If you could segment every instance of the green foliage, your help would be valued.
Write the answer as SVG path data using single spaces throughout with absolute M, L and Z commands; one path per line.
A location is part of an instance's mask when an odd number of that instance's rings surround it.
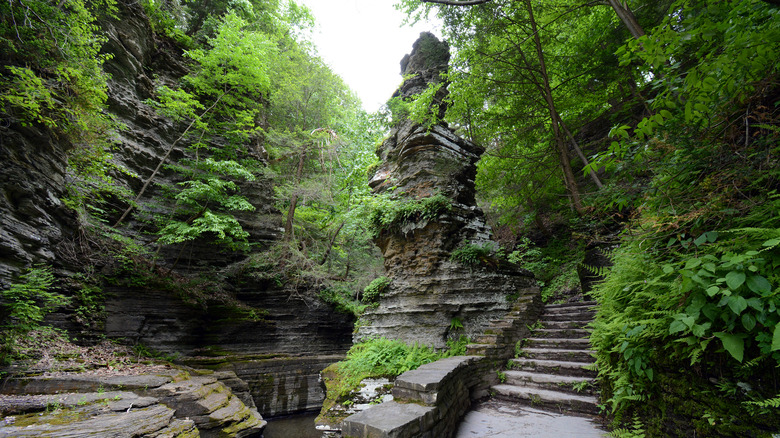
M 108 55 L 99 53 L 105 37 L 100 36 L 96 18 L 99 14 L 110 15 L 117 11 L 114 0 L 87 2 L 76 0 L 56 5 L 46 1 L 29 0 L 25 2 L 9 1 L 0 6 L 0 50 L 5 70 L 0 73 L 0 100 L 3 104 L 3 111 L 23 124 L 39 123 L 62 132 L 76 134 L 90 129 L 90 116 L 103 108 L 106 98 L 106 75 L 101 68 Z
M 214 37 L 208 39 L 208 49 L 195 49 L 185 53 L 196 62 L 197 68 L 182 79 L 184 88 L 172 89 L 165 86 L 158 89 L 158 100 L 152 103 L 164 114 L 176 120 L 189 120 L 194 130 L 184 134 L 194 135 L 189 149 L 196 158 L 182 161 L 175 169 L 187 177 L 174 196 L 178 209 L 168 218 L 162 218 L 159 224 L 159 243 L 164 244 L 178 244 L 206 236 L 235 250 L 248 248 L 247 235 L 233 213 L 255 209 L 244 197 L 237 194 L 239 188 L 234 180 L 254 181 L 255 176 L 246 166 L 252 164 L 238 162 L 239 154 L 245 152 L 245 143 L 257 130 L 256 123 L 262 107 L 259 101 L 270 86 L 269 67 L 276 48 L 267 35 L 247 29 L 248 23 L 232 12 L 224 16 Z
M 108 76 L 101 67 L 111 57 L 100 50 L 106 40 L 98 24 L 98 19 L 107 19 L 117 13 L 115 0 L 53 2 L 37 0 L 20 1 L 13 0 L 0 5 L 0 64 L 0 109 L 6 121 L 26 126 L 38 125 L 74 146 L 69 149 L 68 192 L 67 205 L 79 211 L 89 206 L 89 213 L 103 214 L 101 207 L 106 197 L 126 198 L 128 194 L 114 184 L 111 173 L 125 171 L 112 162 L 111 149 L 115 132 L 119 127 L 104 110 L 106 106 Z
M 443 352 L 436 352 L 433 348 L 416 344 L 411 346 L 400 341 L 383 338 L 374 339 L 354 345 L 347 354 L 347 358 L 337 364 L 340 384 L 334 390 L 336 399 L 344 399 L 363 379 L 373 377 L 395 377 L 407 371 L 415 369 L 422 365 L 447 357 L 462 353 L 468 340 L 463 337 L 456 341 L 448 342 L 449 351 Z M 333 394 L 329 394 L 328 398 L 333 398 Z
M 342 285 L 335 285 L 324 289 L 319 294 L 319 296 L 323 301 L 332 305 L 340 312 L 345 314 L 354 316 L 356 318 L 363 314 L 368 305 L 362 303 L 355 299 L 351 289 Z
M 393 199 L 389 196 L 377 196 L 369 217 L 369 222 L 373 233 L 376 237 L 383 232 L 399 232 L 407 224 L 418 222 L 429 222 L 436 219 L 441 215 L 451 210 L 452 206 L 451 200 L 442 194 L 437 194 L 430 197 L 419 199 L 411 199 L 399 200 Z
M 391 281 L 387 276 L 382 276 L 373 280 L 369 285 L 364 288 L 363 293 L 361 300 L 365 303 L 371 303 L 378 302 L 382 296 L 383 293 L 387 290 L 391 283 Z
M 646 433 L 645 428 L 638 416 L 634 416 L 633 420 L 629 428 L 616 428 L 609 432 L 608 436 L 614 438 L 646 438 Z
M 431 82 L 424 91 L 416 95 L 405 98 L 398 96 L 393 98 L 388 102 L 388 106 L 391 112 L 394 123 L 404 119 L 408 119 L 423 126 L 428 130 L 437 124 L 441 123 L 440 112 L 440 107 L 441 103 L 436 100 L 437 95 L 446 84 L 443 82 Z
M 459 318 L 455 317 L 451 319 L 451 322 L 449 328 L 450 331 L 454 331 L 459 330 L 464 328 L 462 321 Z
M 469 242 L 461 245 L 451 253 L 450 260 L 461 263 L 465 265 L 472 266 L 486 265 L 495 264 L 495 259 L 494 255 L 497 251 L 497 245 L 492 242 L 486 242 L 479 244 Z
M 776 311 L 780 306 L 777 295 L 780 232 L 776 229 L 738 229 L 718 233 L 708 232 L 691 241 L 690 249 L 695 253 L 676 253 L 662 262 L 638 249 L 639 241 L 625 246 L 616 253 L 614 269 L 596 292 L 600 307 L 591 340 L 598 353 L 597 359 L 604 389 L 614 412 L 620 413 L 634 401 L 645 400 L 653 390 L 652 382 L 659 368 L 667 367 L 669 362 L 710 369 L 726 366 L 743 379 L 760 372 L 761 368 L 751 364 L 780 364 L 780 344 L 774 343 L 780 320 Z
M 448 357 L 465 355 L 467 351 L 467 346 L 471 341 L 466 335 L 460 335 L 457 339 L 453 338 L 448 339 L 446 343 L 447 347 L 446 353 Z
M 157 33 L 165 36 L 173 40 L 182 47 L 190 49 L 193 45 L 193 41 L 191 37 L 185 33 L 182 27 L 184 19 L 184 11 L 178 1 L 150 0 L 142 0 L 141 3 L 147 16 L 148 16 L 153 30 Z
M 171 363 L 175 361 L 178 357 L 178 353 L 170 354 L 166 354 L 155 350 L 141 343 L 133 345 L 133 351 L 136 355 L 139 360 L 141 357 L 146 358 L 156 359 Z
M 20 278 L 21 282 L 11 284 L 10 288 L 0 293 L 4 301 L 3 307 L 6 314 L 6 321 L 3 325 L 4 330 L 8 330 L 20 334 L 39 328 L 42 321 L 47 314 L 70 303 L 70 299 L 59 293 L 52 291 L 55 279 L 49 267 L 35 267 L 27 270 Z
M 100 286 L 92 283 L 95 280 L 82 274 L 78 274 L 71 278 L 79 283 L 75 296 L 77 305 L 74 312 L 76 321 L 84 327 L 97 328 L 105 316 L 105 294 Z
M 684 311 L 674 314 L 668 333 L 682 338 L 678 341 L 689 345 L 692 364 L 698 362 L 701 354 L 714 338 L 720 339 L 723 349 L 739 362 L 745 360 L 745 351 L 753 350 L 748 360 L 771 354 L 780 365 L 780 350 L 780 329 L 780 318 L 775 311 L 780 305 L 780 299 L 773 293 L 779 280 L 776 271 L 780 263 L 780 253 L 777 248 L 780 243 L 780 230 L 760 229 L 742 229 L 721 233 L 742 243 L 747 250 L 719 252 L 705 251 L 704 245 L 715 242 L 720 234 L 712 232 L 703 234 L 693 242 L 700 250 L 699 256 L 686 259 L 675 264 L 663 265 L 664 273 L 678 276 L 680 293 L 687 295 Z M 767 235 L 772 238 L 760 243 Z M 710 245 L 716 248 L 721 245 Z

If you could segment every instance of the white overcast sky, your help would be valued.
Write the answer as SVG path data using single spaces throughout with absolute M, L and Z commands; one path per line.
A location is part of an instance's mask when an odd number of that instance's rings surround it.
M 393 5 L 398 0 L 298 0 L 311 10 L 317 22 L 312 38 L 318 48 L 319 54 L 335 73 L 342 77 L 348 86 L 358 94 L 366 111 L 373 112 L 388 100 L 401 82 L 400 63 L 403 56 L 411 51 L 412 45 L 422 31 L 431 31 L 441 39 L 441 30 L 432 23 L 418 23 L 414 26 L 402 25 L 405 15 L 395 9 Z

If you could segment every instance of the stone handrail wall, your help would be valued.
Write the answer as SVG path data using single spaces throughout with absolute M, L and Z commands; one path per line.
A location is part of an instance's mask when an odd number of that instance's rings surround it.
M 455 356 L 424 365 L 415 370 L 409 371 L 396 378 L 393 394 L 394 400 L 377 405 L 347 418 L 342 424 L 342 436 L 354 438 L 409 438 L 413 437 L 436 438 L 445 438 L 452 437 L 456 431 L 460 420 L 470 407 L 471 400 L 486 395 L 489 384 L 491 361 L 483 356 Z

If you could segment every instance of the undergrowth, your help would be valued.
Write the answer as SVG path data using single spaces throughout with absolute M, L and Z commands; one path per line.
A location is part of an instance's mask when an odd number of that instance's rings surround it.
M 327 396 L 322 413 L 327 412 L 329 408 L 348 399 L 350 395 L 364 379 L 381 377 L 394 378 L 403 373 L 443 358 L 465 354 L 465 350 L 469 340 L 463 335 L 457 340 L 447 341 L 448 350 L 437 351 L 431 347 L 417 344 L 409 345 L 401 341 L 383 338 L 375 338 L 362 343 L 356 344 L 350 349 L 345 360 L 331 365 L 324 370 L 323 374 L 327 389 Z

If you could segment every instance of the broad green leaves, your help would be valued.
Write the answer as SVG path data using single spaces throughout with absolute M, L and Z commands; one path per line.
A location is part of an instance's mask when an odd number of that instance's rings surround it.
M 743 336 L 721 332 L 717 332 L 713 334 L 722 341 L 723 348 L 735 359 L 739 362 L 743 362 L 744 350 L 744 341 Z

